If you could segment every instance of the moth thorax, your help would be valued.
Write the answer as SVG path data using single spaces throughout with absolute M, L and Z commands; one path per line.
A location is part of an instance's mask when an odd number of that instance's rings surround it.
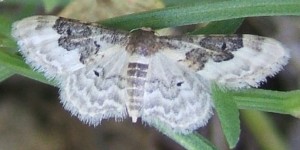
M 127 47 L 126 45 L 126 50 L 132 54 L 135 54 L 145 56 L 149 56 L 153 54 L 158 51 L 159 47 L 157 43 L 157 37 L 155 36 L 153 31 L 148 31 L 140 29 L 139 29 L 131 32 L 129 36 L 129 41 Z

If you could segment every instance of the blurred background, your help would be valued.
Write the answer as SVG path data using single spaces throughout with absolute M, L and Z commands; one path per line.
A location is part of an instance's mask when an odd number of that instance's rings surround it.
M 151 150 L 179 150 L 184 149 L 179 145 L 153 128 L 145 125 L 140 122 L 133 124 L 130 119 L 126 119 L 120 123 L 113 120 L 105 120 L 100 126 L 94 127 L 86 125 L 81 122 L 75 117 L 70 115 L 70 113 L 63 109 L 58 97 L 58 89 L 52 86 L 17 75 L 15 75 L 0 83 L 0 150 L 94 150 L 98 149 L 109 150 L 134 150 L 138 149 Z M 83 1 L 77 0 L 72 1 L 66 0 L 55 1 L 45 0 L 29 0 L 25 1 L 11 0 L 0 1 L 0 28 L 1 26 L 1 20 L 12 21 L 28 16 L 36 14 L 52 14 L 89 21 L 96 21 L 112 17 L 158 8 L 164 7 L 163 3 L 158 0 L 147 0 L 143 1 L 135 0 L 87 0 Z M 299 89 L 300 81 L 299 77 L 300 73 L 300 21 L 299 17 L 285 17 L 263 17 L 247 18 L 238 30 L 237 33 L 261 35 L 274 38 L 282 42 L 286 47 L 290 49 L 292 58 L 280 73 L 273 78 L 269 78 L 267 83 L 263 84 L 261 88 L 284 91 Z M 241 111 L 241 131 L 240 140 L 235 150 L 251 150 L 266 149 L 265 144 L 278 144 L 288 149 L 295 150 L 299 149 L 300 145 L 300 120 L 291 116 L 269 113 L 264 113 L 253 111 Z M 215 115 L 210 120 L 207 126 L 199 129 L 199 132 L 213 143 L 220 149 L 228 149 L 228 147 L 222 133 L 217 116 Z M 261 123 L 263 124 L 267 123 L 267 128 L 271 129 L 271 133 L 263 128 L 259 128 Z M 261 118 L 266 122 L 259 122 Z

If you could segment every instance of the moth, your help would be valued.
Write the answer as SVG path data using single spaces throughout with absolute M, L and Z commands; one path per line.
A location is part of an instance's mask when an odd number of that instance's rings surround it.
M 266 76 L 273 76 L 287 64 L 289 57 L 289 52 L 277 41 L 273 39 L 254 35 L 205 35 L 157 36 L 154 31 L 139 29 L 128 32 L 111 29 L 94 23 L 90 23 L 54 16 L 33 16 L 14 23 L 12 27 L 12 35 L 18 43 L 20 52 L 24 57 L 27 63 L 39 72 L 43 72 L 46 77 L 58 81 L 61 102 L 66 110 L 68 110 L 82 121 L 88 124 L 96 126 L 104 119 L 114 118 L 116 120 L 122 120 L 129 115 L 134 123 L 139 118 L 145 123 L 153 126 L 163 123 L 176 132 L 185 134 L 205 125 L 212 115 L 213 104 L 211 96 L 211 83 L 213 82 L 226 87 L 236 89 L 254 87 L 258 87 L 261 82 L 266 80 Z

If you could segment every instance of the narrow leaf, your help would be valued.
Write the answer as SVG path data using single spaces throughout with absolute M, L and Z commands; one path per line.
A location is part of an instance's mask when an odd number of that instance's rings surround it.
M 186 135 L 176 133 L 167 127 L 162 124 L 156 125 L 156 127 L 161 132 L 169 137 L 188 150 L 216 150 L 216 147 L 214 146 L 206 139 L 199 134 L 197 133 L 193 133 Z
M 227 1 L 216 2 L 210 3 L 201 3 L 201 2 L 177 6 L 169 7 L 162 9 L 122 16 L 101 21 L 101 23 L 107 26 L 117 27 L 122 29 L 129 30 L 142 27 L 151 27 L 155 29 L 193 24 L 200 23 L 207 23 L 207 22 L 224 20 L 254 16 L 296 15 L 300 15 L 300 1 L 298 0 L 235 0 L 229 0 Z
M 259 111 L 273 112 L 283 114 L 289 114 L 294 116 L 300 118 L 300 90 L 289 91 L 287 92 L 275 91 L 259 89 L 250 89 L 246 90 L 241 90 L 237 91 L 233 90 L 227 91 L 227 94 L 233 95 L 233 99 L 236 103 L 239 108 L 244 109 L 261 110 Z
M 63 5 L 69 2 L 69 0 L 43 0 L 44 6 L 47 13 L 48 11 L 48 13 L 52 11 L 53 11 L 54 8 L 58 6 Z
M 213 93 L 212 96 L 213 98 L 216 111 L 220 120 L 221 126 L 228 143 L 230 148 L 234 148 L 236 145 L 238 141 L 240 133 L 240 127 L 239 112 L 237 107 L 235 103 L 232 99 L 232 95 L 228 94 L 226 94 L 226 89 L 220 89 L 217 85 L 213 85 L 212 88 Z
M 13 72 L 5 67 L 0 65 L 0 82 L 1 82 L 5 80 L 15 74 L 13 73 L 15 72 Z
M 55 83 L 53 82 L 49 82 L 42 74 L 35 72 L 25 63 L 21 57 L 15 54 L 8 52 L 10 51 L 1 50 L 0 53 L 0 64 L 5 67 L 13 71 L 14 72 L 32 79 L 34 79 L 47 84 L 55 85 Z
M 239 19 L 234 19 L 226 20 L 211 22 L 203 28 L 196 30 L 188 34 L 231 34 L 236 32 L 236 31 L 240 26 L 244 20 L 244 18 L 237 18 Z

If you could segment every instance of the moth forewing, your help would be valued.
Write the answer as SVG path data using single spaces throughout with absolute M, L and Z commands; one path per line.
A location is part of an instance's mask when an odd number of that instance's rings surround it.
M 152 30 L 136 30 L 128 32 L 111 29 L 92 23 L 88 23 L 76 20 L 53 16 L 33 16 L 14 23 L 12 29 L 12 35 L 17 40 L 20 52 L 24 57 L 26 62 L 38 71 L 42 72 L 49 78 L 54 78 L 59 81 L 60 97 L 64 107 L 84 122 L 96 126 L 104 119 L 113 118 L 121 120 L 129 115 L 135 123 L 138 118 L 150 125 L 156 125 L 163 123 L 176 132 L 187 134 L 205 125 L 212 114 L 212 104 L 210 88 L 211 81 L 232 88 L 257 87 L 267 76 L 271 76 L 280 71 L 287 63 L 290 53 L 279 42 L 269 38 L 251 35 L 216 35 L 206 36 L 202 35 L 194 36 L 167 36 L 157 37 Z

